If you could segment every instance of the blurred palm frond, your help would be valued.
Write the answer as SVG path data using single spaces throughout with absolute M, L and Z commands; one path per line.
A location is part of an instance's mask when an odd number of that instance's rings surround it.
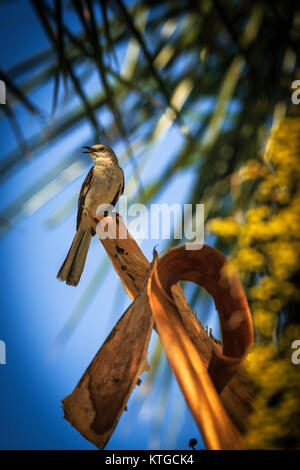
M 291 103 L 291 82 L 299 76 L 299 9 L 296 0 L 281 2 L 214 0 L 182 2 L 178 0 L 157 2 L 153 0 L 133 1 L 115 0 L 111 2 L 84 0 L 60 1 L 31 0 L 30 4 L 47 40 L 47 46 L 7 68 L 1 67 L 0 77 L 7 85 L 9 104 L 1 108 L 5 119 L 15 135 L 15 145 L 0 158 L 0 182 L 5 183 L 36 157 L 46 159 L 52 145 L 56 145 L 86 129 L 79 139 L 84 144 L 100 140 L 109 143 L 119 150 L 121 164 L 130 163 L 125 191 L 130 200 L 137 200 L 147 204 L 159 199 L 178 174 L 192 173 L 186 204 L 205 203 L 205 219 L 230 216 L 237 218 L 249 208 L 254 187 L 251 183 L 241 191 L 237 174 L 243 164 L 259 155 L 271 123 L 284 113 L 291 114 L 300 112 Z M 62 153 L 60 161 L 47 166 L 47 170 L 0 208 L 1 236 L 7 235 L 12 228 L 56 196 L 85 172 L 88 162 L 80 157 L 73 149 Z M 108 264 L 100 261 L 100 266 L 59 335 L 57 347 L 61 348 L 74 331 L 108 271 Z M 174 129 L 178 132 L 179 143 L 166 160 L 162 172 L 152 171 L 150 179 L 143 168 L 156 168 L 155 150 Z M 48 216 L 47 227 L 54 228 L 69 215 L 76 206 L 75 195 Z M 161 345 L 157 342 L 150 373 L 143 390 L 149 390 L 161 358 Z M 36 119 L 38 127 L 29 132 L 25 125 L 24 115 Z M 216 238 L 216 246 L 228 254 L 233 244 Z M 199 289 L 192 292 L 192 307 L 197 307 L 201 299 Z M 161 392 L 161 407 L 165 408 L 168 394 Z M 157 408 L 157 430 L 161 425 L 161 413 Z M 0 1 L 0 10 L 6 8 L 8 1 Z M 180 413 L 170 421 L 180 422 Z M 169 436 L 170 441 L 176 440 L 176 433 Z M 176 246 L 178 240 L 169 242 Z

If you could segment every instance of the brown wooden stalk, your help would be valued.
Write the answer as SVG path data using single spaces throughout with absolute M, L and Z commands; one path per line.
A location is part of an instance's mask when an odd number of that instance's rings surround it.
M 147 368 L 147 348 L 154 322 L 153 313 L 157 322 L 158 332 L 164 334 L 168 327 L 162 329 L 161 317 L 157 316 L 157 309 L 153 311 L 153 297 L 149 296 L 149 287 L 153 281 L 153 276 L 157 276 L 159 265 L 150 264 L 128 231 L 121 217 L 102 217 L 99 223 L 86 212 L 98 234 L 105 249 L 130 298 L 134 301 L 115 326 L 72 393 L 63 400 L 63 405 L 66 419 L 89 440 L 100 448 L 104 448 L 116 425 L 140 374 Z M 181 288 L 174 277 L 168 288 L 169 294 L 161 292 L 161 295 L 174 304 L 173 318 L 176 328 L 171 330 L 172 342 L 166 343 L 167 349 L 178 341 L 179 352 L 188 347 L 187 357 L 191 366 L 191 358 L 195 359 L 202 372 L 201 384 L 191 371 L 188 381 L 191 380 L 194 396 L 185 389 L 185 380 L 177 376 L 176 367 L 170 363 L 179 382 L 189 405 L 195 408 L 197 387 L 205 392 L 195 416 L 208 448 L 243 448 L 241 435 L 245 430 L 247 419 L 252 408 L 253 390 L 242 367 L 230 372 L 233 378 L 229 375 L 218 384 L 218 374 L 210 374 L 216 387 L 220 389 L 225 386 L 218 399 L 216 392 L 206 371 L 219 357 L 219 369 L 224 357 L 221 344 L 207 333 L 192 311 Z M 201 402 L 206 411 L 210 409 L 214 415 L 207 420 L 201 416 Z M 244 357 L 242 351 L 237 360 L 233 357 L 228 359 L 239 365 Z M 167 322 L 168 310 L 163 320 Z M 169 340 L 162 337 L 163 343 Z M 103 233 L 108 235 L 105 239 Z

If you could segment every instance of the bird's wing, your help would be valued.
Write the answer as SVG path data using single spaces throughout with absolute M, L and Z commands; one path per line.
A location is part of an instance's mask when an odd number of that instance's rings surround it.
M 90 188 L 92 180 L 94 173 L 94 167 L 92 167 L 89 171 L 81 187 L 80 193 L 79 194 L 78 203 L 77 222 L 76 229 L 78 229 L 80 223 L 83 210 L 83 206 L 85 201 L 85 198 Z
M 121 168 L 123 177 L 122 181 L 122 185 L 120 193 L 120 195 L 123 194 L 124 190 L 125 181 L 124 174 L 123 168 L 122 170 Z
M 115 206 L 121 194 L 122 195 L 124 191 L 124 174 L 123 169 L 121 169 L 122 171 L 122 177 L 123 175 L 122 181 L 118 190 L 116 194 L 114 199 L 111 204 L 113 206 Z

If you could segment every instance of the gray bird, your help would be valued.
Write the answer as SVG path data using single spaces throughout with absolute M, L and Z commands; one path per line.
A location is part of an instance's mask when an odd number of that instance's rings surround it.
M 69 285 L 76 286 L 79 282 L 84 267 L 87 254 L 92 237 L 95 233 L 86 214 L 83 210 L 83 205 L 92 216 L 96 216 L 97 209 L 100 205 L 105 204 L 115 206 L 120 196 L 124 190 L 124 174 L 122 168 L 118 165 L 118 160 L 114 152 L 109 146 L 102 144 L 98 144 L 91 147 L 82 147 L 88 150 L 86 153 L 90 154 L 94 164 L 88 173 L 82 185 L 78 200 L 78 205 L 76 233 L 66 258 L 57 274 L 57 278 L 65 282 Z

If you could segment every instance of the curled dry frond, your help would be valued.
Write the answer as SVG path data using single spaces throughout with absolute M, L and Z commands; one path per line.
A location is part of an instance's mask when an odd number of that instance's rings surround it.
M 227 279 L 222 274 L 226 259 L 219 251 L 205 245 L 199 250 L 185 250 L 184 246 L 170 250 L 160 259 L 155 255 L 151 266 L 134 240 L 120 217 L 102 217 L 98 225 L 91 217 L 91 222 L 98 234 L 102 233 L 101 240 L 128 294 L 134 301 L 116 324 L 73 392 L 63 400 L 65 416 L 84 436 L 100 448 L 104 448 L 116 425 L 140 374 L 147 369 L 147 348 L 154 323 L 159 334 L 169 362 L 206 444 L 208 449 L 240 449 L 244 447 L 242 435 L 243 423 L 239 423 L 239 417 L 246 420 L 251 404 L 251 390 L 242 373 L 238 369 L 252 344 L 253 336 L 251 317 L 243 290 L 237 278 Z M 214 298 L 220 317 L 223 336 L 223 351 L 213 338 L 209 337 L 189 307 L 177 282 L 182 279 L 193 281 L 204 287 Z M 103 237 L 104 232 L 115 237 Z M 224 389 L 221 398 L 217 395 Z M 229 381 L 232 388 L 226 386 Z

